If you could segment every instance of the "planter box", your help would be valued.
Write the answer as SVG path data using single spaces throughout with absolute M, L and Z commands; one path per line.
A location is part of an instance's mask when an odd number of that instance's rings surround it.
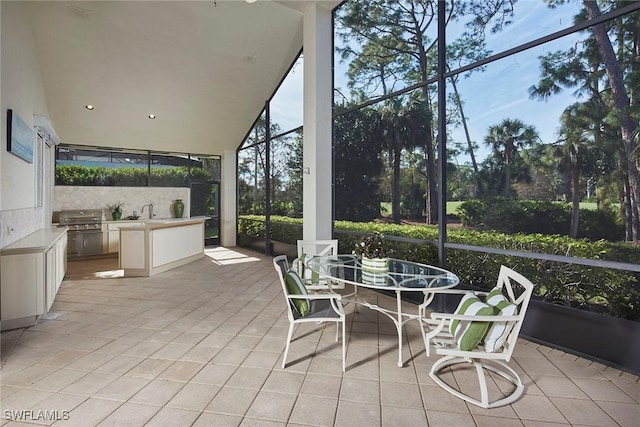
M 266 253 L 266 240 L 262 238 L 255 237 L 243 234 L 238 234 L 238 245 L 242 247 L 257 251 L 257 252 Z
M 635 321 L 627 320 L 536 300 L 531 300 L 521 331 L 521 335 L 540 343 L 610 365 L 626 371 L 640 374 L 640 323 Z
M 264 254 L 266 253 L 266 239 L 247 235 L 245 234 L 238 234 L 238 244 L 239 246 L 260 252 Z M 297 258 L 297 247 L 298 246 L 275 241 L 271 241 L 270 246 L 272 256 L 283 255 L 287 255 L 290 261 Z
M 272 241 L 272 256 L 287 255 L 290 262 L 297 258 L 297 246 L 295 245 L 280 242 L 276 241 Z

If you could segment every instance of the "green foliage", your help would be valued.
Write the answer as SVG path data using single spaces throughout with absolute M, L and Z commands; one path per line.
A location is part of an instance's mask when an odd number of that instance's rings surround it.
M 124 203 L 120 201 L 118 201 L 116 202 L 111 204 L 107 204 L 109 211 L 114 212 L 120 212 L 122 207 L 124 206 Z
M 372 235 L 368 236 L 363 240 L 354 246 L 354 252 L 358 257 L 375 258 L 385 258 L 390 256 L 390 252 L 387 248 L 382 234 L 376 232 Z
M 151 169 L 150 181 L 152 186 L 164 187 L 177 186 L 188 186 L 188 171 L 187 167 L 181 166 L 178 167 Z
M 218 193 L 219 187 L 218 183 L 205 182 L 195 183 L 191 187 L 190 210 L 191 216 L 202 215 L 215 217 L 219 215 L 218 209 L 219 205 L 219 198 Z
M 568 235 L 571 221 L 571 205 L 547 201 L 540 201 L 518 200 L 497 197 L 490 199 L 464 201 L 458 208 L 457 212 L 464 226 L 480 230 L 494 230 L 507 233 L 534 233 Z M 604 210 L 593 211 L 588 209 L 581 209 L 578 236 L 594 241 L 602 239 L 612 240 L 624 240 L 624 228 L 612 211 Z
M 640 275 L 624 271 L 535 259 L 457 249 L 447 249 L 447 268 L 457 274 L 463 284 L 488 289 L 494 286 L 501 265 L 506 265 L 525 275 L 536 285 L 535 296 L 543 300 L 604 313 L 618 317 L 640 320 Z M 602 240 L 593 242 L 561 236 L 537 234 L 509 234 L 461 229 L 448 229 L 448 242 L 474 246 L 526 252 L 573 256 L 579 258 L 635 263 L 640 259 L 640 247 L 624 243 L 613 243 Z M 438 251 L 435 243 L 438 238 L 438 226 L 426 225 L 405 225 L 335 221 L 335 234 L 339 241 L 339 253 L 351 253 L 356 244 L 368 235 L 379 233 L 385 236 L 385 247 L 393 251 L 393 257 L 434 265 L 438 265 Z M 291 244 L 302 238 L 302 220 L 283 217 L 272 217 L 272 239 Z M 240 232 L 257 237 L 264 237 L 264 216 L 244 216 L 239 219 Z M 411 238 L 414 242 L 397 241 L 394 237 Z
M 108 168 L 103 166 L 63 165 L 56 165 L 56 185 L 89 186 L 147 186 L 148 174 L 147 168 L 129 167 Z M 151 168 L 150 185 L 157 187 L 174 187 L 187 186 L 189 178 L 189 169 L 183 166 Z M 190 180 L 210 180 L 207 170 L 199 168 L 192 168 Z
M 335 214 L 336 218 L 358 221 L 369 221 L 380 216 L 380 205 L 381 197 L 379 193 L 380 176 L 382 172 L 383 165 L 380 157 L 381 143 L 375 132 L 377 120 L 379 119 L 379 113 L 370 107 L 335 118 L 335 168 L 334 177 L 335 199 Z
M 296 245 L 297 240 L 302 240 L 302 219 L 298 218 L 292 218 L 284 216 L 271 215 L 271 238 L 276 241 Z M 265 227 L 265 217 L 261 215 L 243 215 L 238 218 L 238 232 L 249 236 L 262 238 L 266 238 Z

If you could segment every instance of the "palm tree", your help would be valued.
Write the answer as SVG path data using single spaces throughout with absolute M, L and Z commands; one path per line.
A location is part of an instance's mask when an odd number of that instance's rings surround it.
M 589 149 L 588 145 L 593 139 L 592 133 L 593 121 L 589 116 L 589 109 L 593 108 L 588 104 L 575 103 L 565 109 L 561 117 L 561 121 L 560 138 L 554 152 L 559 159 L 559 167 L 570 172 L 571 177 L 572 209 L 570 229 L 570 236 L 576 239 L 578 232 L 580 195 L 580 179 L 587 160 L 588 151 L 593 151 L 593 147 Z
M 504 166 L 505 181 L 504 192 L 504 197 L 510 197 L 511 183 L 511 170 L 516 153 L 521 149 L 530 146 L 540 138 L 534 126 L 526 125 L 519 119 L 510 119 L 506 118 L 499 124 L 490 126 L 487 135 L 484 139 L 484 143 L 492 148 L 495 156 L 503 162 Z

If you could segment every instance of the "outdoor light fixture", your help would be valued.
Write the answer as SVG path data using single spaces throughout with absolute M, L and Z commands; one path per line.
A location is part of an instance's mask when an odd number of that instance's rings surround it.
M 149 114 L 148 117 L 150 119 L 155 119 L 156 117 L 156 115 L 154 114 Z
M 94 108 L 94 106 L 90 104 L 89 104 L 84 107 L 88 110 L 93 110 Z

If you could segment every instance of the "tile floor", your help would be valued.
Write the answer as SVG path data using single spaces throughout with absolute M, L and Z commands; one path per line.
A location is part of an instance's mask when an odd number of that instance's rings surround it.
M 526 394 L 513 405 L 486 411 L 449 395 L 433 383 L 427 372 L 435 358 L 427 359 L 417 323 L 406 328 L 405 367 L 397 367 L 397 339 L 391 321 L 366 308 L 348 315 L 347 372 L 341 373 L 340 346 L 334 339 L 334 325 L 306 325 L 297 330 L 286 370 L 280 369 L 288 323 L 277 277 L 270 259 L 247 250 L 207 249 L 205 259 L 151 278 L 123 278 L 114 259 L 69 262 L 68 272 L 51 311 L 32 328 L 2 332 L 1 375 L 2 425 L 115 426 L 518 426 L 576 425 L 585 426 L 637 426 L 640 419 L 640 382 L 637 376 L 520 339 L 512 362 L 527 384 Z M 470 377 L 455 372 L 456 382 L 467 383 Z M 388 296 L 369 295 L 386 305 Z

